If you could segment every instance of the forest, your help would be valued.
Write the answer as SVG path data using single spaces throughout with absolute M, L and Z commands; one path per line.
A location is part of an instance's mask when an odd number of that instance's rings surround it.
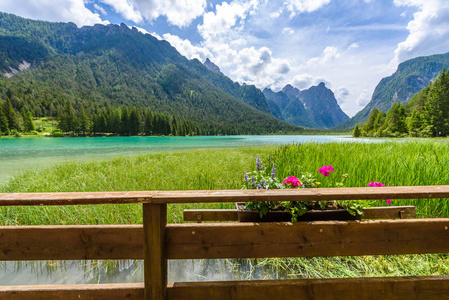
M 400 103 L 394 103 L 390 109 L 385 113 L 376 108 L 372 110 L 366 122 L 360 125 L 356 125 L 353 131 L 353 137 L 363 136 L 368 137 L 403 137 L 407 136 L 418 137 L 444 137 L 449 135 L 449 71 L 444 68 L 437 78 L 421 91 L 414 95 L 410 101 L 404 105 Z

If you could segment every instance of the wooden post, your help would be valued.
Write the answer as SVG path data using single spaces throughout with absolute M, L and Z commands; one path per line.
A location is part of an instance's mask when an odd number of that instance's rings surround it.
M 166 204 L 143 204 L 143 216 L 144 238 L 144 281 L 145 285 L 144 300 L 165 300 L 167 285 L 167 260 L 165 248 L 165 232 L 167 216 L 167 208 Z

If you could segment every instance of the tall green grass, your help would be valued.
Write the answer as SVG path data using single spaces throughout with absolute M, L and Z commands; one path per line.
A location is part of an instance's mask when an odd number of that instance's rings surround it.
M 320 144 L 312 143 L 282 146 L 271 156 L 271 161 L 275 162 L 280 178 L 297 174 L 306 171 L 315 174 L 322 187 L 331 187 L 343 180 L 346 187 L 366 187 L 370 181 L 379 181 L 388 186 L 444 185 L 449 184 L 449 144 L 444 140 L 435 141 L 423 140 L 414 141 L 360 144 L 356 143 L 338 143 Z M 449 217 L 449 202 L 445 199 L 413 199 L 411 200 L 393 200 L 393 205 L 412 205 L 416 206 L 418 217 Z M 328 178 L 318 173 L 318 168 L 324 165 L 332 165 L 335 170 Z M 342 174 L 348 174 L 347 178 L 343 179 Z M 379 201 L 377 205 L 386 204 Z
M 0 192 L 6 193 L 13 192 L 77 192 L 100 191 L 192 190 L 239 189 L 242 185 L 243 171 L 251 169 L 257 154 L 264 158 L 274 151 L 275 147 L 268 147 L 188 151 L 184 152 L 158 153 L 129 158 L 123 157 L 107 161 L 80 163 L 64 163 L 48 169 L 35 171 L 27 171 L 11 179 L 8 184 L 0 187 Z M 0 224 L 4 225 L 81 224 L 129 224 L 142 223 L 141 205 L 135 204 L 127 205 L 108 205 L 37 207 L 0 207 Z M 203 207 L 224 208 L 231 208 L 232 204 L 195 204 L 169 205 L 168 222 L 182 222 L 182 209 Z
M 315 173 L 323 187 L 332 186 L 341 179 L 341 175 L 348 174 L 345 186 L 366 186 L 369 181 L 380 181 L 388 186 L 411 185 L 432 185 L 449 184 L 449 146 L 445 140 L 435 141 L 416 141 L 409 142 L 394 142 L 363 144 L 359 143 L 302 144 L 277 147 L 268 147 L 210 150 L 200 150 L 184 152 L 151 154 L 132 158 L 119 158 L 107 161 L 84 163 L 65 163 L 46 170 L 24 172 L 0 188 L 0 192 L 43 192 L 98 191 L 163 190 L 231 189 L 238 189 L 242 186 L 243 172 L 253 170 L 255 166 L 254 159 L 258 153 L 264 162 L 276 164 L 278 176 L 282 178 L 304 171 Z M 385 256 L 271 259 L 257 260 L 250 269 L 255 273 L 267 272 L 266 278 L 280 277 L 302 278 L 378 276 L 403 276 L 449 274 L 448 255 L 402 255 L 398 256 Z M 33 207 L 0 207 L 0 225 L 96 224 L 133 224 L 142 222 L 141 205 L 93 205 L 87 206 Z M 393 204 L 414 204 L 420 217 L 449 216 L 449 206 L 446 200 L 422 200 L 395 200 Z M 232 204 L 184 204 L 168 206 L 168 222 L 182 222 L 182 210 L 189 208 L 231 208 Z M 322 165 L 332 165 L 335 171 L 326 179 L 317 172 Z

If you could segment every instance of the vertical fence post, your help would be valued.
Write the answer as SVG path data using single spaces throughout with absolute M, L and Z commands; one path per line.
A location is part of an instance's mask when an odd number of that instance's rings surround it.
M 143 204 L 144 247 L 144 268 L 145 300 L 165 300 L 167 281 L 167 261 L 165 247 L 165 231 L 167 219 L 167 204 Z

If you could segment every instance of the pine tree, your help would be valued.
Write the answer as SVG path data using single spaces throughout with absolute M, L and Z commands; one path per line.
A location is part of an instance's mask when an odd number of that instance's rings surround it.
M 361 133 L 361 131 L 357 123 L 356 126 L 354 128 L 353 133 L 353 137 L 360 137 Z
M 24 106 L 21 111 L 22 116 L 23 120 L 23 129 L 25 132 L 29 132 L 34 131 L 36 130 L 32 117 L 31 113 L 28 108 L 27 106 Z
M 9 129 L 8 120 L 5 115 L 3 111 L 3 108 L 0 104 L 0 135 L 3 134 L 9 134 Z
M 8 97 L 4 103 L 3 112 L 8 122 L 8 126 L 9 130 L 13 130 L 14 129 L 18 130 L 19 128 L 17 116 L 15 111 Z

